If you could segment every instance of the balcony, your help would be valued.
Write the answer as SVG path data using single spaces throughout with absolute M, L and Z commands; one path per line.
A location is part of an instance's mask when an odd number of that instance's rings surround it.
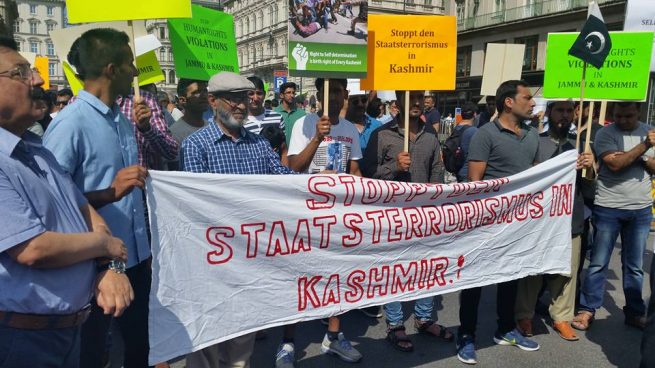
M 501 11 L 479 15 L 472 17 L 458 18 L 457 22 L 458 32 L 491 26 L 503 23 L 511 22 L 543 16 L 575 10 L 582 10 L 587 8 L 588 4 L 588 0 L 543 0 L 528 5 L 506 9 Z M 617 3 L 625 1 L 623 0 L 595 0 L 601 5 L 609 3 Z

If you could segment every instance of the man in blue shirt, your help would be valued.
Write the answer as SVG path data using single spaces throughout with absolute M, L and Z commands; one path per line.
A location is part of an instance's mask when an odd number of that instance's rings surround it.
M 80 326 L 88 316 L 88 304 L 95 286 L 98 305 L 108 314 L 119 316 L 132 300 L 132 289 L 125 275 L 106 270 L 97 271 L 96 265 L 105 264 L 111 259 L 127 259 L 127 251 L 122 241 L 111 236 L 106 224 L 89 204 L 49 151 L 42 146 L 39 137 L 25 130 L 46 112 L 33 102 L 33 88 L 43 85 L 43 80 L 19 54 L 14 40 L 0 36 L 0 159 L 0 201 L 3 205 L 3 224 L 0 228 L 0 338 L 0 362 L 7 367 L 79 367 Z
M 201 173 L 244 174 L 294 174 L 292 170 L 282 165 L 278 154 L 273 151 L 268 141 L 260 135 L 247 131 L 244 126 L 248 116 L 249 92 L 255 90 L 254 84 L 247 79 L 237 74 L 229 72 L 220 72 L 212 77 L 208 82 L 209 102 L 214 112 L 214 120 L 205 127 L 190 135 L 182 144 L 181 160 L 183 171 Z M 222 366 L 231 367 L 248 367 L 255 340 L 255 333 L 251 333 L 203 349 L 187 355 L 187 368 L 198 368 Z
M 111 231 L 124 242 L 128 249 L 127 274 L 135 293 L 134 303 L 118 321 L 125 343 L 124 367 L 143 367 L 148 365 L 148 300 L 151 278 L 149 262 L 150 251 L 144 215 L 142 190 L 147 174 L 146 169 L 138 165 L 138 151 L 132 124 L 128 118 L 122 114 L 116 101 L 118 95 L 129 95 L 132 78 L 138 73 L 134 65 L 128 37 L 125 33 L 110 29 L 95 29 L 85 33 L 73 44 L 67 58 L 86 83 L 75 102 L 59 113 L 44 138 L 44 144 L 52 151 L 60 165 L 71 175 L 76 185 L 105 219 Z M 84 325 L 82 333 L 81 364 L 85 367 L 97 367 L 101 365 L 110 319 L 103 316 L 94 304 L 89 321 Z M 140 122 L 150 119 L 150 111 L 142 100 L 136 103 L 134 109 L 135 121 Z

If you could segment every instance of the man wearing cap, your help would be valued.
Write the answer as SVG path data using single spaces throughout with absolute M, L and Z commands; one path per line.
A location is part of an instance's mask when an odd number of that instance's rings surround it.
M 4 367 L 56 367 L 75 368 L 80 366 L 80 327 L 89 314 L 88 304 L 95 289 L 98 304 L 106 313 L 120 316 L 133 299 L 132 289 L 126 276 L 103 268 L 113 258 L 125 260 L 128 252 L 121 240 L 111 236 L 106 224 L 91 206 L 50 152 L 42 146 L 39 137 L 25 130 L 46 112 L 34 103 L 33 88 L 43 84 L 41 77 L 30 69 L 30 65 L 17 51 L 17 44 L 12 38 L 0 37 L 0 167 L 0 200 L 3 210 L 0 231 L 0 364 Z
M 263 137 L 243 129 L 248 115 L 249 93 L 255 89 L 253 83 L 238 74 L 227 72 L 220 72 L 211 78 L 208 85 L 209 100 L 210 106 L 214 113 L 214 120 L 205 127 L 190 135 L 182 144 L 181 159 L 182 171 L 202 173 L 243 174 L 293 174 L 294 172 L 281 164 L 279 157 L 272 149 L 268 141 Z M 255 340 L 255 333 L 250 333 L 206 348 L 187 355 L 187 368 L 248 367 Z

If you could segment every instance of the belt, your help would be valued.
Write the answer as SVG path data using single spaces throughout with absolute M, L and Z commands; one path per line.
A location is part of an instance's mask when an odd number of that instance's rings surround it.
M 0 311 L 0 325 L 17 329 L 34 330 L 57 329 L 64 329 L 78 326 L 85 322 L 91 311 L 90 305 L 88 305 L 81 310 L 75 313 L 64 315 L 25 314 L 21 313 Z

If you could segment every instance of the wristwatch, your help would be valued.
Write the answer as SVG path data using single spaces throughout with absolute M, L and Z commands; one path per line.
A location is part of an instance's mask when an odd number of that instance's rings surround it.
M 98 273 L 103 272 L 107 270 L 111 270 L 118 274 L 124 274 L 126 271 L 126 263 L 118 259 L 113 259 L 107 263 L 100 265 L 96 268 Z

